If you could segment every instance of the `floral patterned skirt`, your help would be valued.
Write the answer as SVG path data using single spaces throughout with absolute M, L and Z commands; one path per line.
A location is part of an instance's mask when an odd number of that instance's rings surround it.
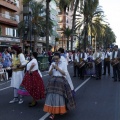
M 45 98 L 45 93 L 44 84 L 42 79 L 37 70 L 35 71 L 34 71 L 30 74 L 27 72 L 24 77 L 22 82 L 21 86 L 25 86 L 24 87 L 33 98 L 34 100 L 38 100 L 44 98 Z

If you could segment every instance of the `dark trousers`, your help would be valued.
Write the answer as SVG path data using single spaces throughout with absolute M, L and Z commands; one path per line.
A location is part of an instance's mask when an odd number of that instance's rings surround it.
M 96 77 L 97 78 L 101 78 L 102 72 L 102 62 L 97 65 L 95 65 Z
M 11 76 L 12 78 L 12 70 L 10 69 L 11 70 L 6 70 L 8 74 L 8 80 Z
M 85 70 L 85 64 L 83 67 L 79 68 L 79 74 L 80 78 L 84 78 Z
M 110 76 L 110 61 L 105 61 L 104 59 L 104 74 L 106 74 L 106 68 L 108 68 L 108 73 Z
M 74 76 L 76 76 L 76 73 L 79 77 L 79 73 L 78 66 L 74 65 Z
M 114 66 L 113 65 L 113 70 L 114 80 L 117 81 L 117 77 L 120 82 L 120 63 L 118 64 Z

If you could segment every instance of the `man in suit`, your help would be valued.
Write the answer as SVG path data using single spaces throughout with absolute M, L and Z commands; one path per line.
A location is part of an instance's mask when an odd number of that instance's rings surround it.
M 110 57 L 111 55 L 110 48 L 107 48 L 107 50 L 104 54 L 104 71 L 103 75 L 106 75 L 106 68 L 108 68 L 108 74 L 110 77 Z
M 113 66 L 113 72 L 114 78 L 114 82 L 118 80 L 120 83 L 120 62 L 119 60 L 119 64 L 118 62 L 117 64 Z M 120 60 L 120 54 L 120 50 L 118 50 L 118 46 L 116 44 L 114 47 L 114 50 L 111 57 L 111 60 L 115 59 L 119 59 Z

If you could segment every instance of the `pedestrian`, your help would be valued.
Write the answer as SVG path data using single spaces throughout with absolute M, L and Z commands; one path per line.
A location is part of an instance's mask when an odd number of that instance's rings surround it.
M 18 93 L 21 95 L 31 95 L 33 99 L 31 103 L 30 102 L 29 107 L 32 107 L 37 105 L 37 100 L 39 100 L 45 97 L 44 92 L 44 86 L 41 73 L 39 70 L 38 66 L 37 57 L 37 52 L 33 52 L 31 58 L 32 60 L 28 63 L 26 67 L 26 71 L 25 75 L 21 84 L 21 88 L 23 86 L 28 92 L 30 94 L 26 94 L 26 90 L 25 92 L 24 89 L 19 90 L 21 89 L 19 89 Z
M 23 103 L 22 95 L 21 97 L 20 95 L 20 101 L 18 97 L 19 97 L 18 94 L 18 90 L 20 86 L 20 85 L 22 82 L 24 75 L 24 68 L 26 64 L 27 63 L 23 54 L 21 48 L 20 48 L 16 45 L 12 47 L 13 51 L 14 55 L 13 53 L 12 60 L 12 67 L 11 65 L 12 69 L 12 74 L 11 83 L 11 87 L 15 88 L 14 89 L 14 96 L 13 100 L 12 100 L 8 103 L 14 103 L 19 101 L 19 104 Z
M 67 72 L 67 65 L 66 67 L 65 62 L 61 61 L 60 56 L 60 54 L 59 53 L 55 53 L 54 56 L 54 61 L 56 61 L 52 63 L 49 69 L 49 75 L 53 77 L 50 80 L 49 78 L 48 84 L 46 88 L 46 98 L 44 107 L 44 111 L 52 114 L 50 116 L 49 118 L 54 120 L 55 114 L 64 114 L 68 111 L 66 110 L 70 110 L 74 108 L 75 108 L 75 100 L 74 100 L 72 92 L 69 84 L 65 77 Z

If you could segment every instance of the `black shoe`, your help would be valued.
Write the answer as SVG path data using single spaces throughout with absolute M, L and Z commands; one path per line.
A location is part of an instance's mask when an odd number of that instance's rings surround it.
M 114 78 L 114 77 L 115 76 L 111 77 Z
M 75 75 L 72 77 L 77 77 Z
M 114 80 L 114 82 L 117 82 L 117 80 Z
M 97 80 L 99 80 L 98 76 L 96 79 Z

